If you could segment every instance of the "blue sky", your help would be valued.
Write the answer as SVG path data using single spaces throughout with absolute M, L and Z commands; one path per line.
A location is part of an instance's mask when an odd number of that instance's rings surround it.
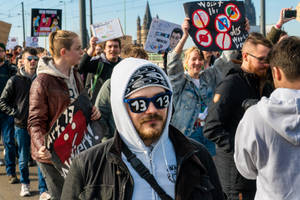
M 142 22 L 147 0 L 109 0 L 105 1 L 101 0 L 92 0 L 93 8 L 93 18 L 94 22 L 101 22 L 115 18 L 119 18 L 126 34 L 131 35 L 136 39 L 136 22 L 137 16 L 140 16 Z M 26 35 L 30 37 L 31 12 L 31 8 L 42 8 L 63 9 L 63 29 L 71 30 L 79 33 L 79 14 L 78 10 L 79 4 L 78 0 L 24 0 L 25 14 L 25 23 Z M 183 3 L 191 1 L 183 0 L 148 0 L 149 3 L 152 17 L 159 16 L 159 18 L 164 20 L 179 24 L 183 23 L 184 16 Z M 10 36 L 17 36 L 21 45 L 23 40 L 22 31 L 21 0 L 0 0 L 0 20 L 13 24 L 12 25 Z M 299 2 L 298 0 L 270 0 L 266 1 L 266 24 L 274 24 L 277 22 L 281 8 L 286 7 L 291 7 L 295 8 Z M 293 20 L 284 25 L 284 29 L 291 35 L 300 36 L 300 22 Z M 256 9 L 257 20 L 256 23 L 259 24 L 260 7 L 260 0 L 252 0 Z M 87 24 L 89 24 L 89 0 L 86 0 L 87 16 Z M 39 38 L 40 46 L 45 47 L 46 38 Z M 186 47 L 193 45 L 191 40 L 187 43 Z M 125 20 L 125 12 L 126 14 L 126 28 L 124 22 Z

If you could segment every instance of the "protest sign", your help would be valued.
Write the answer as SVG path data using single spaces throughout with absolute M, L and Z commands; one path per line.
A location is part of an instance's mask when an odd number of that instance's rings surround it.
M 89 99 L 86 92 L 82 94 L 70 105 L 67 108 L 59 117 L 51 128 L 45 139 L 46 143 L 46 148 L 51 152 L 52 160 L 55 166 L 64 178 L 66 176 L 74 156 L 87 149 L 95 145 L 100 143 L 103 136 L 103 132 L 101 128 L 97 122 L 90 120 L 92 108 L 92 104 Z
M 18 37 L 9 37 L 6 45 L 6 49 L 14 49 L 16 45 L 17 47 L 18 44 Z
M 38 37 L 26 37 L 26 47 L 34 47 L 35 48 L 39 46 L 38 43 Z
M 9 33 L 11 28 L 11 24 L 1 21 L 0 22 L 0 42 L 6 44 L 8 40 Z
M 196 45 L 202 50 L 210 51 L 214 51 L 236 49 L 241 49 L 243 43 L 247 37 L 248 33 L 245 29 L 245 12 L 244 3 L 241 1 L 200 1 L 198 2 L 189 2 L 184 4 L 185 13 L 190 19 L 190 26 L 189 33 L 193 40 Z
M 297 16 L 296 14 L 296 20 L 300 22 L 300 1 L 296 7 Z
M 62 15 L 62 10 L 60 9 L 32 9 L 31 16 L 31 36 L 34 37 L 43 36 L 47 36 L 52 32 L 61 29 L 61 27 L 62 21 L 61 23 Z
M 98 39 L 97 43 L 100 43 L 105 41 L 110 40 L 121 37 L 124 35 L 122 29 L 119 19 L 114 19 L 104 22 L 102 22 L 90 25 L 93 36 L 96 36 Z
M 157 18 L 153 18 L 152 21 L 148 34 L 147 39 L 145 45 L 145 50 L 154 53 L 159 53 L 168 52 L 172 50 L 177 44 L 181 38 L 183 34 L 182 30 L 180 25 L 165 21 Z

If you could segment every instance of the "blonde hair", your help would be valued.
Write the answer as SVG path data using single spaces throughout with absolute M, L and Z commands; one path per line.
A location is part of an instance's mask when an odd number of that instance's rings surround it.
M 58 31 L 51 32 L 49 35 L 49 48 L 50 54 L 54 57 L 60 57 L 60 51 L 62 48 L 66 48 L 69 51 L 73 43 L 73 39 L 79 36 L 75 33 L 71 31 L 61 30 L 56 30 Z
M 189 58 L 190 58 L 190 54 L 194 51 L 195 51 L 199 54 L 200 58 L 200 59 L 204 60 L 204 56 L 201 50 L 194 46 L 190 48 L 185 51 L 184 56 L 184 67 L 186 71 L 187 69 L 188 66 L 187 66 Z

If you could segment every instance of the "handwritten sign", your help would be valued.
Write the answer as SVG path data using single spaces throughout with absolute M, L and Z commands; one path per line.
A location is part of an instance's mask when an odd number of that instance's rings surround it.
M 6 44 L 8 40 L 9 33 L 10 33 L 11 26 L 12 25 L 3 21 L 0 21 L 0 42 L 4 44 Z
M 189 33 L 195 43 L 199 49 L 209 51 L 214 51 L 236 49 L 241 49 L 243 43 L 247 37 L 248 33 L 245 29 L 245 14 L 244 3 L 241 1 L 200 1 L 198 2 L 189 2 L 184 4 L 185 13 L 191 19 Z
M 157 53 L 168 52 L 172 50 L 177 44 L 181 38 L 183 34 L 182 30 L 180 25 L 165 21 L 157 18 L 153 18 L 152 21 L 147 38 L 145 45 L 145 50 L 150 52 Z
M 51 32 L 62 29 L 61 28 L 62 10 L 60 9 L 32 9 L 31 16 L 31 36 L 33 37 L 44 36 L 48 36 Z
M 110 40 L 121 37 L 124 35 L 122 29 L 119 19 L 115 19 L 104 22 L 102 22 L 94 24 L 91 25 L 91 30 L 94 36 L 96 36 L 98 39 L 97 43 L 100 43 L 105 41 Z
M 37 48 L 39 46 L 38 43 L 38 37 L 26 37 L 26 47 L 30 47 Z
M 86 93 L 79 96 L 60 116 L 50 130 L 46 137 L 46 147 L 51 153 L 53 162 L 55 167 L 56 167 L 63 177 L 66 177 L 73 158 L 74 156 L 87 149 L 95 145 L 100 143 L 103 136 L 102 128 L 100 127 L 98 123 L 90 120 L 92 105 Z

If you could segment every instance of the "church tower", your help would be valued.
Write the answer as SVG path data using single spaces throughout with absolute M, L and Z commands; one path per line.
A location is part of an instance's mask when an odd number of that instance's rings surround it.
M 143 23 L 141 27 L 140 24 L 140 17 L 137 18 L 137 44 L 143 45 L 144 46 L 147 39 L 147 37 L 150 27 L 152 21 L 151 12 L 150 14 L 150 9 L 148 1 L 147 1 L 145 13 L 143 20 Z
M 256 13 L 254 5 L 252 1 L 250 0 L 245 0 L 245 5 L 244 3 L 245 7 L 246 17 L 248 18 L 250 25 L 254 25 L 252 26 L 256 25 Z
M 140 22 L 140 18 L 138 15 L 137 22 L 137 39 L 136 43 L 140 45 L 141 43 L 141 27 Z

